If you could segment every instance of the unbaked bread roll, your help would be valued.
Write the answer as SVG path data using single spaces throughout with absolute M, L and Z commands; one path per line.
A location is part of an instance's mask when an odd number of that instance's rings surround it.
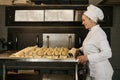
M 49 48 L 49 51 L 53 51 L 55 49 L 53 48 Z
M 51 56 L 52 55 L 52 51 L 48 51 L 46 54 L 46 55 Z
M 28 54 L 29 56 L 33 56 L 33 52 L 29 52 Z
M 63 56 L 67 56 L 68 54 L 68 52 L 66 51 L 62 51 L 61 55 Z
M 16 56 L 23 57 L 25 56 L 25 53 L 22 51 L 20 51 L 16 53 L 15 52 Z
M 28 56 L 32 57 L 33 55 L 33 53 L 32 52 L 38 47 L 36 46 L 30 46 L 32 47 L 27 47 L 13 54 L 14 56 L 18 57 L 22 57 L 22 58 L 27 56 L 28 58 Z
M 47 49 L 48 48 L 42 48 L 42 50 L 44 53 Z
M 44 54 L 44 52 L 42 51 L 38 51 L 37 54 L 39 56 L 43 56 Z
M 60 55 L 59 54 L 59 51 L 55 51 L 54 54 L 56 56 Z
M 42 48 L 39 48 L 39 47 L 35 49 L 36 53 L 38 51 L 42 51 Z
M 38 47 L 36 46 L 30 46 L 32 47 L 28 47 L 24 49 L 23 50 L 25 54 L 28 53 L 33 52 L 31 51 L 36 51 L 34 50 Z
M 62 49 L 60 48 L 56 48 L 56 51 L 60 51 Z
M 67 48 L 63 48 L 63 52 L 64 51 L 68 52 L 70 50 Z

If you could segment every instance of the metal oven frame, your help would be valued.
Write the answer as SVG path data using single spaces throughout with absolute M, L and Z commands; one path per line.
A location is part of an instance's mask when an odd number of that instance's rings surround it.
M 77 60 L 73 59 L 75 60 L 69 60 L 71 59 L 65 60 L 59 60 L 45 59 L 29 59 L 31 58 L 27 59 L 23 59 L 19 58 L 21 59 L 17 58 L 19 59 L 15 58 L 16 59 L 12 58 L 1 58 L 0 61 L 2 61 L 3 66 L 2 64 L 3 72 L 3 80 L 7 80 L 6 79 L 7 76 L 6 76 L 8 68 L 9 70 L 12 69 L 18 69 L 16 70 L 23 69 L 28 69 L 26 70 L 31 69 L 52 69 L 67 70 L 72 70 L 70 69 L 74 70 L 74 72 L 75 80 L 78 80 L 78 65 Z

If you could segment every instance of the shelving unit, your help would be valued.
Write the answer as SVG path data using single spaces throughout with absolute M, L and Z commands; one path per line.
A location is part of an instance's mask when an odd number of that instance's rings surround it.
M 6 9 L 6 26 L 82 26 L 81 18 L 82 14 L 87 8 L 88 5 L 41 5 L 43 6 L 39 5 L 31 6 L 32 5 L 23 6 L 17 5 L 13 5 L 15 6 L 6 6 L 5 11 Z M 33 21 L 35 22 L 31 21 L 27 21 L 23 22 L 25 21 L 19 22 L 18 20 L 16 23 L 15 18 L 15 11 L 18 10 L 45 10 L 43 11 L 48 10 L 72 10 L 74 11 L 73 16 L 74 16 L 74 20 L 72 21 Z M 100 22 L 99 23 L 103 26 L 110 26 L 112 25 L 113 13 L 113 7 L 111 6 L 99 6 L 103 11 L 105 16 L 104 20 Z M 76 20 L 77 18 L 77 22 Z

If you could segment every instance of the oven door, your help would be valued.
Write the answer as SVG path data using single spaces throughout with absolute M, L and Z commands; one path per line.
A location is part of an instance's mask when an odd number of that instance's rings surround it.
M 65 47 L 70 49 L 70 48 L 74 47 L 75 39 L 75 34 L 61 33 L 62 34 L 58 33 L 43 33 L 43 47 Z

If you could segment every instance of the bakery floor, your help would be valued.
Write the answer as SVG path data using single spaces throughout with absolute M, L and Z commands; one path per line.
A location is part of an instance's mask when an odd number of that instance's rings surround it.
M 18 72 L 13 72 L 11 71 L 10 73 L 10 70 L 7 74 L 6 80 L 74 80 L 74 78 L 72 74 L 40 74 L 40 73 L 36 71 L 31 71 L 33 70 L 29 71 L 31 70 L 21 70 Z

